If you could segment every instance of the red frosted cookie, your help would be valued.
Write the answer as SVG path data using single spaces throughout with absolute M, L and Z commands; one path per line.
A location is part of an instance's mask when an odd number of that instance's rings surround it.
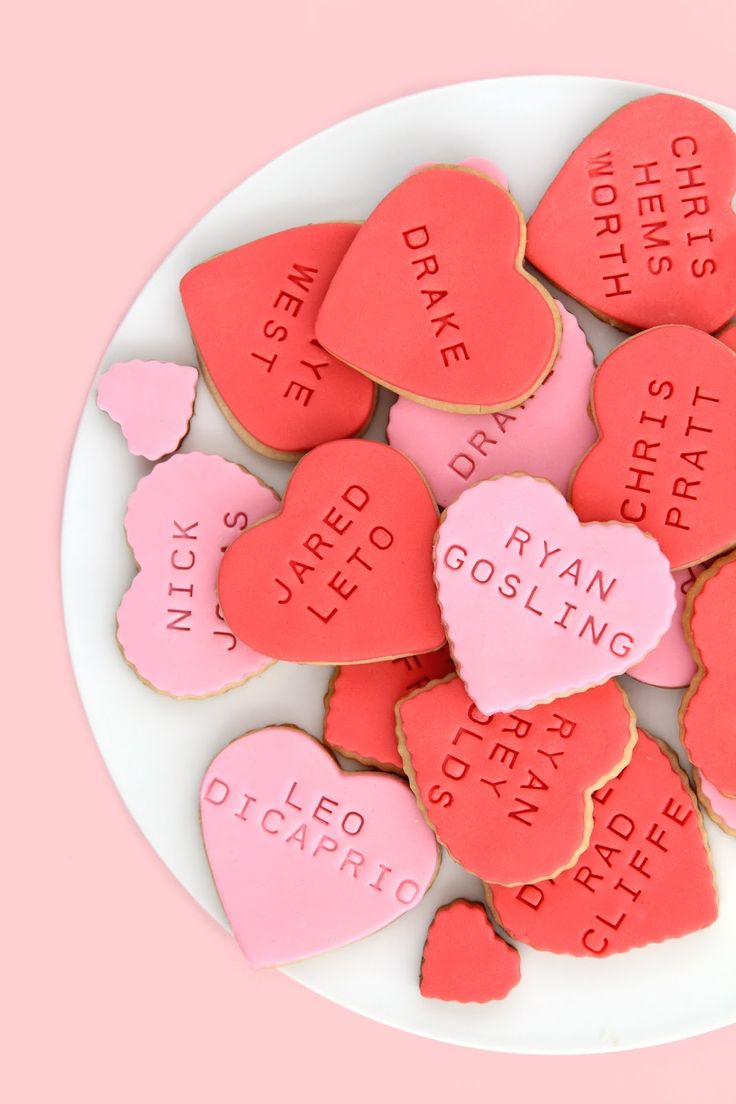
M 718 340 L 688 326 L 665 326 L 637 335 L 622 343 L 602 362 L 593 381 L 592 400 L 600 437 L 581 463 L 572 481 L 571 503 L 582 520 L 630 522 L 656 537 L 675 570 L 702 562 L 736 544 L 736 500 L 723 491 L 736 483 L 736 443 L 732 429 L 736 421 L 736 355 Z
M 454 670 L 447 646 L 438 651 L 417 656 L 407 656 L 377 663 L 359 664 L 339 668 L 331 680 L 325 704 L 324 743 L 347 757 L 381 769 L 403 772 L 403 765 L 397 744 L 395 708 L 397 700 L 431 681 L 442 677 Z
M 718 338 L 731 349 L 736 353 L 736 323 L 735 323 L 728 326 L 718 334 Z
M 500 409 L 523 402 L 541 383 L 553 366 L 559 344 L 561 327 L 558 311 L 547 291 L 522 269 L 525 235 L 523 217 L 507 190 L 485 175 L 466 167 L 442 165 L 425 168 L 404 180 L 373 211 L 348 250 L 325 297 L 316 325 L 318 341 L 336 356 L 392 390 L 430 405 L 474 413 Z
M 423 997 L 465 1003 L 484 1003 L 505 998 L 521 979 L 519 952 L 495 932 L 482 904 L 461 899 L 457 899 L 437 911 L 428 931 L 423 953 L 419 987 Z
M 734 677 L 734 647 L 736 643 L 736 551 L 718 561 L 702 573 L 688 594 L 685 615 L 685 629 L 698 666 L 698 670 L 683 699 L 680 712 L 681 734 L 683 743 L 692 762 L 716 789 L 727 797 L 736 797 L 736 681 Z
M 487 717 L 474 706 L 457 677 L 452 676 L 416 692 L 397 705 L 397 732 L 406 770 L 417 799 L 439 840 L 463 867 L 486 881 L 511 885 L 551 878 L 574 863 L 588 842 L 593 824 L 591 793 L 628 764 L 637 735 L 634 716 L 625 694 L 615 681 L 534 709 Z
M 571 155 L 543 197 L 528 226 L 527 258 L 547 277 L 600 316 L 627 330 L 639 330 L 665 323 L 685 323 L 712 333 L 736 312 L 736 217 L 731 206 L 736 184 L 736 137 L 728 124 L 708 108 L 683 97 L 661 94 L 638 99 L 622 107 L 593 131 Z
M 225 553 L 220 571 L 219 593 L 223 611 L 235 634 L 250 646 L 280 659 L 309 663 L 358 663 L 434 651 L 445 643 L 432 576 L 432 543 L 438 520 L 435 503 L 423 479 L 411 461 L 387 445 L 365 440 L 341 440 L 317 447 L 299 462 L 287 487 L 280 513 L 244 533 Z
M 218 255 L 189 271 L 181 281 L 181 295 L 207 383 L 232 426 L 254 449 L 276 458 L 293 459 L 322 442 L 359 434 L 372 416 L 376 389 L 372 383 L 325 352 L 315 341 L 314 326 L 317 311 L 336 269 L 358 228 L 352 223 L 322 223 L 285 230 Z
M 575 866 L 551 881 L 511 888 L 494 885 L 488 887 L 489 903 L 498 922 L 515 939 L 541 950 L 578 956 L 603 957 L 698 930 L 714 923 L 718 913 L 717 897 L 701 815 L 686 778 L 671 750 L 640 731 L 628 768 L 594 795 L 594 824 L 590 844 Z

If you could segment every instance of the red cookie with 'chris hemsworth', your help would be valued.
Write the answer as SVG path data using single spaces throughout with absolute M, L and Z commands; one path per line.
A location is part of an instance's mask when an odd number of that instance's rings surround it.
M 420 978 L 420 993 L 427 998 L 464 1003 L 484 1003 L 505 998 L 521 979 L 519 952 L 495 932 L 482 904 L 458 899 L 438 910 L 428 932 L 423 954 Z

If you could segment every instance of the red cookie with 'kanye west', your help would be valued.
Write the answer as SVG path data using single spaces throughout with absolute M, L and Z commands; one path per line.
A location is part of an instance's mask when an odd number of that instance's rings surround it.
M 362 226 L 335 274 L 317 318 L 316 335 L 321 345 L 351 366 L 390 389 L 428 405 L 470 413 L 498 410 L 521 403 L 541 384 L 553 366 L 562 334 L 559 313 L 549 293 L 522 268 L 526 233 L 522 214 L 507 190 L 484 174 L 462 166 L 434 165 L 412 174 L 387 195 Z
M 602 317 L 631 332 L 666 323 L 684 323 L 711 332 L 724 325 L 736 311 L 736 215 L 731 207 L 736 185 L 736 136 L 729 125 L 711 110 L 687 98 L 660 93 L 630 102 L 601 123 L 573 152 L 548 189 L 528 225 L 527 257 L 545 276 Z
M 553 880 L 512 888 L 493 885 L 488 887 L 489 903 L 498 922 L 515 939 L 537 949 L 576 956 L 602 957 L 694 932 L 715 922 L 719 910 L 704 825 L 694 796 L 673 752 L 641 731 L 628 767 L 594 795 L 594 825 L 590 843 L 575 865 Z
M 484 716 L 470 700 L 459 678 L 452 676 L 407 696 L 397 707 L 397 730 L 406 770 L 420 806 L 441 843 L 463 867 L 486 881 L 512 885 L 554 877 L 573 863 L 588 844 L 593 825 L 592 793 L 627 765 L 637 737 L 635 718 L 624 692 L 613 679 L 588 691 L 530 709 Z
M 387 445 L 365 440 L 342 440 L 317 447 L 299 462 L 287 486 L 280 513 L 248 529 L 227 549 L 220 568 L 219 593 L 222 610 L 234 634 L 259 651 L 255 641 L 270 642 L 264 654 L 289 661 L 324 664 L 359 663 L 435 651 L 445 643 L 432 575 L 432 544 L 438 521 L 437 508 L 421 474 L 411 461 Z
M 302 226 L 272 234 L 211 258 L 189 271 L 181 281 L 181 295 L 206 381 L 233 428 L 255 449 L 274 458 L 293 459 L 322 442 L 359 434 L 371 418 L 377 390 L 371 382 L 325 352 L 315 341 L 314 326 L 316 315 L 329 283 L 358 228 L 354 223 L 336 222 Z
M 635 336 L 619 345 L 601 364 L 593 381 L 592 402 L 600 437 L 582 461 L 572 481 L 571 503 L 583 521 L 615 520 L 632 523 L 656 538 L 675 571 L 705 561 L 736 544 L 736 500 L 728 490 L 736 485 L 736 354 L 720 341 L 688 326 L 662 326 Z

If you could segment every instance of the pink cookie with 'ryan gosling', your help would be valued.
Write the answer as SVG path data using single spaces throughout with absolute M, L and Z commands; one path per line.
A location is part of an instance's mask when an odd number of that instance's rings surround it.
M 140 481 L 129 500 L 125 523 L 126 536 L 140 568 L 118 609 L 118 641 L 126 658 L 139 676 L 154 688 L 175 697 L 205 697 L 238 684 L 273 662 L 236 639 L 222 617 L 216 593 L 217 574 L 224 550 L 248 525 L 276 512 L 280 503 L 275 493 L 242 468 L 217 456 L 181 452 L 158 466 Z
M 428 407 L 401 396 L 391 409 L 387 432 L 389 443 L 408 456 L 421 468 L 440 506 L 448 505 L 467 487 L 488 476 L 519 471 L 547 478 L 565 494 L 575 465 L 596 440 L 596 431 L 588 412 L 589 394 L 595 366 L 593 354 L 575 317 L 558 302 L 562 325 L 560 352 L 552 371 L 537 391 L 520 406 L 491 414 L 469 415 Z
M 244 955 L 255 966 L 279 965 L 333 949 L 377 931 L 419 903 L 434 878 L 439 862 L 438 847 L 407 785 L 396 776 L 373 772 L 341 772 L 331 755 L 317 740 L 295 727 L 279 726 L 251 732 L 224 747 L 207 769 L 200 791 L 200 816 L 207 855 L 222 903 Z
M 695 580 L 703 569 L 701 564 L 673 573 L 676 589 L 676 609 L 670 626 L 657 646 L 639 663 L 626 672 L 641 682 L 660 687 L 675 688 L 687 686 L 696 672 L 696 664 L 685 636 L 682 618 L 687 593 Z
M 114 364 L 99 380 L 97 392 L 97 405 L 119 424 L 132 454 L 154 461 L 175 451 L 188 432 L 194 406 L 198 373 L 195 367 L 166 362 L 136 360 Z
M 529 707 L 600 684 L 640 661 L 658 643 L 671 622 L 675 606 L 675 588 L 668 562 L 655 541 L 634 527 L 615 523 L 582 524 L 559 491 L 551 483 L 524 475 L 506 475 L 482 481 L 466 491 L 448 508 L 438 530 L 434 554 L 439 603 L 453 658 L 471 699 L 485 715 Z

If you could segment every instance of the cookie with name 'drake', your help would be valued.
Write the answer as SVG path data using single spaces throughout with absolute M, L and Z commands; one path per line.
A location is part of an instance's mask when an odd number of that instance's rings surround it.
M 671 323 L 684 323 L 712 333 L 736 313 L 736 215 L 731 207 L 736 186 L 736 136 L 729 125 L 710 109 L 688 98 L 660 93 L 629 102 L 600 124 L 574 151 L 547 190 L 529 222 L 527 257 L 546 277 L 602 317 L 630 331 Z
M 655 541 L 630 524 L 582 524 L 559 491 L 545 480 L 517 474 L 488 478 L 463 492 L 444 514 L 435 540 L 435 576 L 443 621 L 454 662 L 470 698 L 485 715 L 527 708 L 601 684 L 639 661 L 658 643 L 671 621 L 675 606 L 674 584 L 667 561 Z
M 380 929 L 418 904 L 434 879 L 440 861 L 436 841 L 420 814 L 408 785 L 394 776 L 376 772 L 342 772 L 328 751 L 309 734 L 289 726 L 275 726 L 248 733 L 225 747 L 210 764 L 200 788 L 200 816 L 207 856 L 223 906 L 245 957 L 255 966 L 280 965 L 336 948 Z
M 279 514 L 245 532 L 225 553 L 219 575 L 219 596 L 225 616 L 236 635 L 250 646 L 284 660 L 308 663 L 337 664 L 368 662 L 433 651 L 445 643 L 432 575 L 432 543 L 438 520 L 436 506 L 425 481 L 411 461 L 387 445 L 366 440 L 343 440 L 319 446 L 302 459 L 291 476 Z
M 654 536 L 676 570 L 700 563 L 736 544 L 736 497 L 723 491 L 736 485 L 736 354 L 720 341 L 690 326 L 662 326 L 634 336 L 617 347 L 600 365 L 593 380 L 592 403 L 600 437 L 581 462 L 572 482 L 571 503 L 583 521 L 617 520 L 631 523 Z
M 574 866 L 551 881 L 518 887 L 488 886 L 488 900 L 496 920 L 516 940 L 541 950 L 578 956 L 602 957 L 694 932 L 715 922 L 718 914 L 718 902 L 703 823 L 695 798 L 672 750 L 640 731 L 629 766 L 594 795 L 594 824 L 590 844 Z
M 390 389 L 428 405 L 472 413 L 502 409 L 522 402 L 539 386 L 551 369 L 559 347 L 561 328 L 558 310 L 546 290 L 523 269 L 525 230 L 522 214 L 507 190 L 484 174 L 463 166 L 433 165 L 411 174 L 383 199 L 360 229 L 336 273 L 317 317 L 316 332 L 320 344 L 350 365 Z
M 360 434 L 369 421 L 375 405 L 376 389 L 373 383 L 324 351 L 315 340 L 314 326 L 317 311 L 339 263 L 358 229 L 354 223 L 335 222 L 302 226 L 275 233 L 209 259 L 188 272 L 181 281 L 181 296 L 205 378 L 217 401 L 236 432 L 258 451 L 275 458 L 293 459 L 322 442 Z
M 486 881 L 511 885 L 551 878 L 574 863 L 588 842 L 593 822 L 591 794 L 628 764 L 637 735 L 634 715 L 625 694 L 614 680 L 579 694 L 528 710 L 485 716 L 472 703 L 458 677 L 450 676 L 408 696 L 396 706 L 399 743 L 412 788 L 438 839 L 464 868 Z

